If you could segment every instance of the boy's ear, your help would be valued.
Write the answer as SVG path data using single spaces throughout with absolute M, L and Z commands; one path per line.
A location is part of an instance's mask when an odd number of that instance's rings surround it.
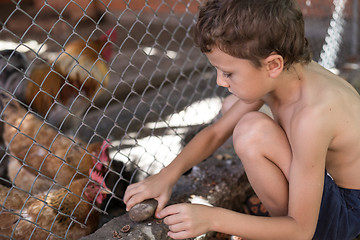
M 278 77 L 281 73 L 283 71 L 284 65 L 284 61 L 282 56 L 277 54 L 274 54 L 269 56 L 265 59 L 266 69 L 269 73 L 269 77 L 274 78 Z

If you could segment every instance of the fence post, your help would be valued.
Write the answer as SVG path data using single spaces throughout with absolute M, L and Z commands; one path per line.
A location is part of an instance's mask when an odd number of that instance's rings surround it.
M 358 54 L 358 36 L 359 32 L 358 29 L 359 25 L 358 23 L 359 13 L 358 6 L 359 8 L 358 0 L 353 0 L 353 10 L 352 27 L 352 33 L 353 31 L 352 38 L 352 43 L 351 54 L 354 56 Z

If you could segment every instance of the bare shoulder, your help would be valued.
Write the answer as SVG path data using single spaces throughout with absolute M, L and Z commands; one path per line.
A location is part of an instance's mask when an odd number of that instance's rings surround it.
M 332 118 L 326 121 L 343 121 L 345 116 L 349 120 L 356 120 L 356 115 L 360 115 L 360 99 L 359 95 L 353 87 L 345 80 L 325 69 L 318 64 L 314 63 L 308 67 L 307 76 L 305 80 L 303 97 L 300 103 L 301 107 L 299 113 L 307 115 L 308 114 L 319 114 L 318 119 L 323 119 L 322 114 L 326 117 L 332 116 Z
M 332 175 L 335 181 L 340 186 L 360 189 L 360 184 L 354 184 L 354 178 L 360 183 L 360 178 L 354 169 L 360 169 L 360 151 L 358 145 L 360 138 L 360 99 L 359 95 L 356 91 L 348 82 L 320 67 L 315 65 L 311 69 L 309 76 L 308 83 L 309 88 L 305 90 L 306 94 L 297 111 L 294 115 L 293 127 L 301 132 L 308 133 L 308 137 L 320 141 L 328 141 L 327 145 L 321 146 L 326 148 L 326 168 Z

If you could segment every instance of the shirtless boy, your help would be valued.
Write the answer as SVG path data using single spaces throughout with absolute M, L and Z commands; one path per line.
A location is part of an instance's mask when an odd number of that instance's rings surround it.
M 233 95 L 224 100 L 225 113 L 218 121 L 201 131 L 165 169 L 141 182 L 129 186 L 124 197 L 128 209 L 145 199 L 154 198 L 159 202 L 156 217 L 164 219 L 170 230 L 168 234 L 171 238 L 178 239 L 194 237 L 210 231 L 221 232 L 249 239 L 302 239 L 341 240 L 352 239 L 360 233 L 360 97 L 350 84 L 312 61 L 308 45 L 304 35 L 304 24 L 302 14 L 294 0 L 208 0 L 200 9 L 198 22 L 195 31 L 195 41 L 216 69 L 218 85 L 228 88 Z M 193 204 L 177 204 L 165 207 L 171 193 L 172 186 L 183 173 L 210 155 L 232 135 L 236 152 L 243 164 L 252 187 L 272 217 L 252 216 L 220 208 Z M 266 103 L 272 111 L 273 119 L 257 110 Z

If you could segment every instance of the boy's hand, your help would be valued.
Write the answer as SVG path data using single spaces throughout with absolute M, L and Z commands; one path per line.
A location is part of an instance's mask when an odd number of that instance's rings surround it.
M 133 184 L 128 186 L 124 196 L 124 203 L 127 205 L 126 210 L 128 211 L 136 204 L 148 199 L 155 198 L 158 202 L 158 206 L 155 215 L 161 211 L 165 206 L 169 199 L 171 195 L 172 189 L 172 181 L 168 180 L 166 175 L 161 173 L 153 175 L 138 183 Z
M 174 239 L 180 239 L 191 238 L 199 236 L 209 231 L 210 231 L 211 217 L 211 211 L 212 207 L 196 204 L 189 204 L 186 203 L 182 204 L 177 204 L 169 206 L 162 210 L 158 215 L 159 218 L 164 218 L 164 223 L 168 225 L 170 230 L 168 236 Z

